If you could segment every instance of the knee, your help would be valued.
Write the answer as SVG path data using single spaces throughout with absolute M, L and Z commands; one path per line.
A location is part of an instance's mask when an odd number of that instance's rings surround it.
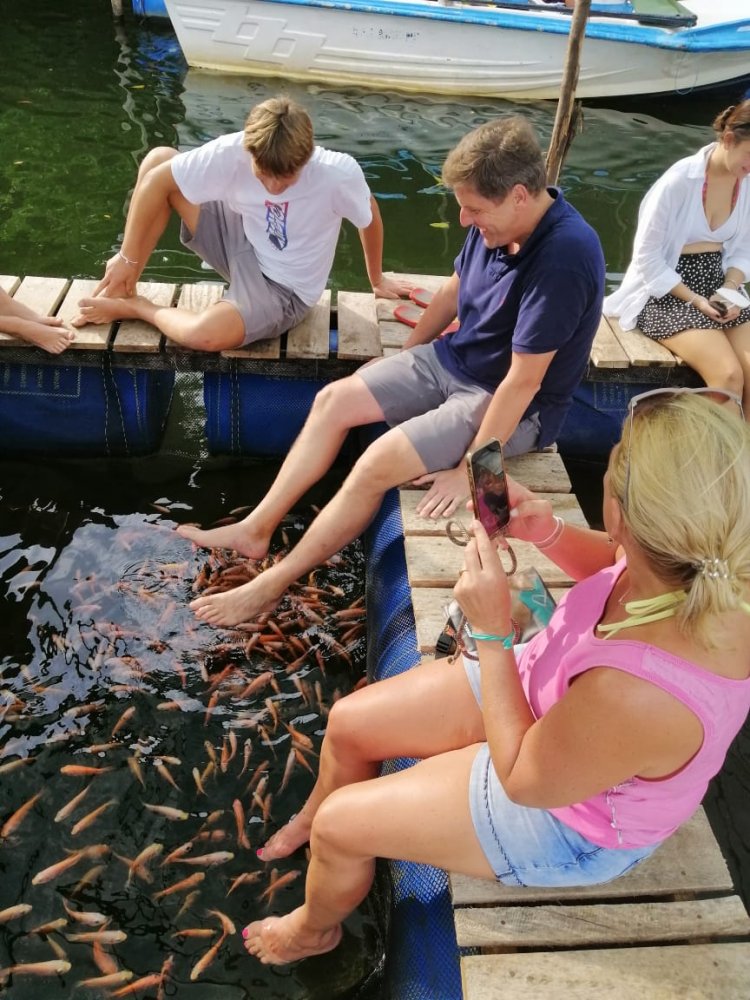
M 353 756 L 361 757 L 364 743 L 367 737 L 369 726 L 368 713 L 361 708 L 362 698 L 355 692 L 335 702 L 330 710 L 326 728 L 325 741 L 328 752 L 348 760 Z
M 710 380 L 706 379 L 708 385 L 725 389 L 739 396 L 743 396 L 744 384 L 744 375 L 738 360 L 733 363 L 729 362 L 724 365 L 715 373 L 714 378 Z
M 177 149 L 170 147 L 154 147 L 146 154 L 139 167 L 138 174 L 139 179 L 144 176 L 156 167 L 172 159 L 178 153 Z
M 330 852 L 343 853 L 355 848 L 355 831 L 357 824 L 357 798 L 354 786 L 346 786 L 331 793 L 318 808 L 311 827 L 310 848 L 316 856 Z
M 315 396 L 311 410 L 311 417 L 316 417 L 326 422 L 326 426 L 347 428 L 353 425 L 349 419 L 350 411 L 346 403 L 346 390 L 349 379 L 345 378 L 325 385 Z

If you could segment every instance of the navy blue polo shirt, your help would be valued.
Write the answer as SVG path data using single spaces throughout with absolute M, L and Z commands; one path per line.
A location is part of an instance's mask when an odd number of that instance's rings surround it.
M 541 428 L 539 448 L 554 442 L 588 362 L 591 345 L 600 320 L 604 289 L 605 267 L 601 245 L 597 234 L 556 187 L 547 189 L 554 201 L 517 254 L 509 254 L 506 247 L 487 249 L 477 228 L 472 226 L 454 265 L 460 279 L 458 303 L 459 331 L 434 342 L 439 360 L 452 375 L 494 392 L 509 370 L 512 352 L 538 354 L 556 352 L 539 389 L 523 417 L 539 413 Z

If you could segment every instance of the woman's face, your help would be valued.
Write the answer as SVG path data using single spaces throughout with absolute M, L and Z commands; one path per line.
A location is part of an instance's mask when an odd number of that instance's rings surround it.
M 738 139 L 735 133 L 725 133 L 724 140 L 725 165 L 728 171 L 740 181 L 750 173 L 750 138 Z

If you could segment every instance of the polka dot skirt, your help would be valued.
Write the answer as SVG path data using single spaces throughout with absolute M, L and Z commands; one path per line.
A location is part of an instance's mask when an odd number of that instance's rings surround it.
M 742 310 L 736 320 L 723 324 L 709 318 L 693 306 L 669 293 L 661 298 L 650 297 L 637 319 L 636 325 L 647 336 L 656 340 L 667 338 L 688 329 L 729 329 L 750 321 L 750 305 Z M 720 251 L 681 255 L 675 268 L 684 284 L 696 294 L 709 298 L 724 284 L 724 274 L 722 264 L 722 255 Z

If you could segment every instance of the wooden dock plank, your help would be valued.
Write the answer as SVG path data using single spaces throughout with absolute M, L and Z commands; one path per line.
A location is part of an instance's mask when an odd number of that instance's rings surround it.
M 416 512 L 417 503 L 425 496 L 425 490 L 404 488 L 399 491 L 403 530 L 405 535 L 425 535 L 440 536 L 445 534 L 447 521 L 451 518 L 440 518 L 436 519 L 420 517 Z M 555 513 L 561 516 L 567 521 L 586 527 L 587 522 L 576 496 L 571 493 L 553 493 L 537 491 L 540 499 L 547 499 L 552 503 Z M 467 521 L 472 515 L 462 507 L 457 516 Z
M 384 350 L 391 349 L 401 350 L 408 337 L 411 332 L 411 328 L 401 322 L 379 321 L 379 327 L 381 343 Z
M 595 335 L 590 354 L 591 363 L 597 368 L 614 369 L 627 369 L 630 363 L 629 358 L 606 319 L 602 317 Z
M 331 318 L 331 291 L 326 289 L 319 300 L 310 310 L 300 323 L 287 332 L 286 358 L 312 358 L 317 359 L 329 357 L 329 342 Z
M 400 272 L 387 272 L 386 276 L 395 280 L 404 282 L 411 285 L 415 288 L 424 288 L 433 292 L 437 291 L 448 278 L 448 275 L 420 274 L 416 274 Z
M 157 328 L 141 320 L 129 319 L 120 322 L 112 348 L 114 352 L 157 353 L 160 349 L 163 335 Z M 166 307 L 170 306 L 174 300 L 177 288 L 176 284 L 146 282 L 138 282 L 137 287 L 137 294 L 147 298 L 156 305 Z
M 631 365 L 636 367 L 657 366 L 672 368 L 679 362 L 676 356 L 665 347 L 637 330 L 629 331 L 623 331 L 617 319 L 613 317 L 603 318 L 603 322 L 608 323 L 612 330 L 615 337 L 625 352 Z
M 561 457 L 556 451 L 546 451 L 542 452 L 534 452 L 524 455 L 507 458 L 504 464 L 509 475 L 534 492 L 567 493 L 571 491 L 571 482 Z
M 464 1000 L 599 1000 L 611 996 L 617 1000 L 747 1000 L 750 977 L 750 943 L 725 943 L 658 948 L 650 947 L 464 957 L 461 963 Z
M 13 296 L 14 300 L 27 306 L 42 315 L 53 315 L 57 309 L 69 284 L 68 280 L 64 278 L 28 276 L 21 280 L 11 276 L 6 276 L 1 279 L 3 289 Z M 28 344 L 24 340 L 6 333 L 0 333 L 0 347 L 16 347 Z
M 452 587 L 455 583 L 459 570 L 463 564 L 464 552 L 463 548 L 452 543 L 448 537 L 412 535 L 404 538 L 407 568 L 411 587 Z M 569 587 L 572 583 L 571 578 L 541 553 L 531 543 L 514 541 L 513 546 L 518 562 L 519 572 L 535 566 L 549 587 Z
M 276 337 L 255 341 L 245 347 L 241 347 L 224 350 L 220 352 L 220 356 L 230 358 L 251 359 L 276 360 L 280 358 L 280 338 Z
M 8 294 L 12 296 L 20 283 L 21 279 L 17 276 L 7 275 L 0 275 L 0 288 Z
M 82 327 L 76 328 L 75 337 L 68 350 L 87 350 L 104 351 L 108 346 L 114 326 L 113 322 L 103 324 L 88 324 Z M 71 284 L 58 310 L 57 314 L 67 326 L 80 313 L 79 300 L 85 297 L 91 297 L 99 282 L 95 280 L 83 279 L 74 279 Z
M 739 896 L 727 896 L 713 899 L 584 905 L 513 906 L 485 908 L 475 907 L 455 910 L 457 942 L 460 948 L 481 948 L 485 953 L 521 948 L 577 948 L 618 944 L 635 946 L 640 943 L 690 941 L 698 932 L 704 940 L 738 938 L 750 933 L 750 921 Z
M 512 901 L 521 904 L 532 904 L 547 900 L 573 902 L 633 898 L 641 896 L 658 897 L 692 894 L 719 894 L 733 892 L 732 880 L 703 810 L 699 811 L 648 858 L 625 875 L 605 885 L 561 889 L 505 886 L 498 883 L 454 874 L 450 876 L 454 907 L 504 905 Z
M 376 313 L 375 296 L 370 293 L 340 291 L 337 296 L 338 328 L 338 358 L 345 359 L 366 360 L 370 358 L 383 356 Z

